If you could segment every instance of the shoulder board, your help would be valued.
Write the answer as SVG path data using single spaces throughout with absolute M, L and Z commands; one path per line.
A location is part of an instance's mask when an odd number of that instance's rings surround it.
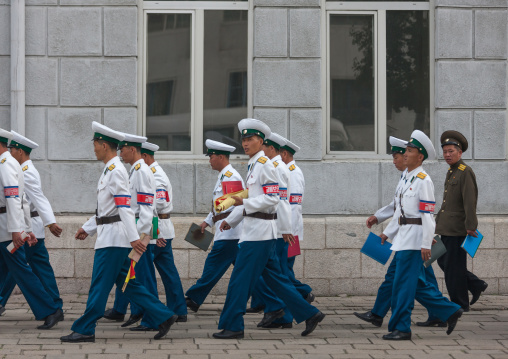
M 224 176 L 229 178 L 234 174 L 232 172 L 228 171 L 224 174 Z
M 135 169 L 136 171 L 140 169 L 141 165 L 138 163 L 135 167 Z
M 6 158 L 4 158 L 0 163 L 3 164 L 6 160 Z
M 257 161 L 257 162 L 261 162 L 259 163 L 265 164 L 268 159 L 265 157 L 260 157 Z
M 110 171 L 112 171 L 116 166 L 113 164 L 109 166 L 108 169 Z
M 152 167 L 151 170 L 153 173 L 156 173 L 156 168 L 154 167 Z
M 274 162 L 273 163 L 274 167 L 276 167 L 280 164 L 276 161 Z
M 458 168 L 460 171 L 464 171 L 465 170 L 467 166 L 463 164 L 462 164 L 458 166 Z
M 421 179 L 425 179 L 427 176 L 428 175 L 422 172 L 421 172 L 417 174 L 417 177 Z
M 28 165 L 27 165 L 23 167 L 22 170 L 23 172 L 27 170 L 28 169 Z
M 296 168 L 294 164 L 290 166 L 289 169 L 291 171 L 292 171 Z

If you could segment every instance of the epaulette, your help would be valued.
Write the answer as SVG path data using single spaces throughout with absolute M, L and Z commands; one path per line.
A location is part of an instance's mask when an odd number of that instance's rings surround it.
M 289 169 L 291 171 L 293 171 L 296 167 L 294 164 L 290 166 Z
M 421 172 L 417 174 L 417 177 L 421 179 L 425 179 L 426 177 L 428 175 L 422 172 Z
M 467 166 L 463 164 L 460 164 L 458 167 L 458 168 L 460 171 L 464 171 L 465 170 Z
M 268 159 L 265 157 L 260 157 L 257 161 L 257 162 L 261 162 L 259 163 L 265 164 Z
M 156 169 L 157 168 L 153 167 L 151 169 L 154 174 L 156 173 Z
M 135 167 L 135 169 L 136 171 L 140 169 L 141 165 L 138 163 Z
M 224 176 L 229 178 L 234 174 L 232 172 L 228 171 L 224 174 Z
M 279 165 L 277 161 L 273 162 L 274 167 L 277 167 Z
M 110 171 L 112 171 L 116 166 L 113 164 L 109 166 L 108 169 Z
M 22 170 L 23 172 L 27 170 L 28 169 L 28 165 L 27 165 L 23 167 Z
M 1 161 L 0 162 L 2 165 L 6 160 L 6 158 L 5 158 Z

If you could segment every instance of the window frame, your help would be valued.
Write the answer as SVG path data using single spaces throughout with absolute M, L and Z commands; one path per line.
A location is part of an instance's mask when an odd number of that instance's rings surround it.
M 191 14 L 192 21 L 191 30 L 191 47 L 192 51 L 191 58 L 191 128 L 190 132 L 191 142 L 191 149 L 187 151 L 159 151 L 156 156 L 161 160 L 187 160 L 203 159 L 204 150 L 203 145 L 203 137 L 204 59 L 204 11 L 211 10 L 243 10 L 247 12 L 247 117 L 252 117 L 253 112 L 252 101 L 252 73 L 253 51 L 253 6 L 252 1 L 233 2 L 229 1 L 141 1 L 138 16 L 138 40 L 138 113 L 138 132 L 146 136 L 146 118 L 147 44 L 147 18 L 149 13 L 186 13 Z M 231 159 L 245 159 L 246 155 L 231 155 Z
M 321 34 L 322 42 L 321 51 L 322 63 L 321 67 L 322 81 L 322 120 L 324 124 L 322 136 L 323 142 L 322 150 L 324 160 L 350 159 L 370 159 L 374 160 L 385 159 L 390 155 L 386 152 L 386 138 L 387 134 L 386 121 L 387 104 L 386 81 L 386 11 L 404 11 L 413 10 L 428 11 L 429 17 L 429 73 L 430 81 L 429 85 L 430 97 L 429 105 L 430 127 L 430 138 L 434 142 L 434 110 L 434 62 L 434 0 L 426 2 L 355 2 L 321 0 Z M 376 75 L 375 82 L 375 151 L 330 151 L 330 127 L 331 91 L 330 64 L 330 15 L 337 14 L 363 14 L 368 15 L 374 13 L 374 47 L 374 71 Z

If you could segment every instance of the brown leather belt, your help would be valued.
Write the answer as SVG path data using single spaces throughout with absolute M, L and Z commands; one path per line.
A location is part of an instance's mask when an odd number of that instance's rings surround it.
M 158 214 L 159 219 L 169 219 L 170 217 L 170 213 L 166 213 L 168 214 Z
M 220 220 L 227 218 L 230 214 L 232 212 L 225 212 L 227 213 L 223 213 L 213 216 L 212 217 L 212 221 L 215 223 Z
M 400 216 L 398 221 L 399 225 L 422 225 L 422 219 L 420 218 L 408 218 Z
M 244 209 L 243 215 L 247 217 L 251 217 L 266 220 L 273 220 L 277 219 L 277 213 L 271 214 L 264 213 L 260 212 L 255 212 L 250 214 L 246 214 L 246 212 Z
M 0 207 L 0 214 L 3 214 L 7 212 L 6 207 Z
M 30 214 L 31 218 L 38 217 L 39 217 L 39 215 L 37 211 L 34 211 L 30 212 Z
M 116 216 L 104 217 L 96 217 L 96 224 L 99 225 L 109 224 L 121 221 L 121 217 L 118 215 L 114 215 Z

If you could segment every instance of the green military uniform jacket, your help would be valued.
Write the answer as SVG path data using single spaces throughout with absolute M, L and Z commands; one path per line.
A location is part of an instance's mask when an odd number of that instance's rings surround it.
M 449 168 L 445 181 L 443 202 L 436 219 L 436 233 L 441 235 L 450 236 L 467 236 L 467 230 L 476 230 L 478 223 L 476 213 L 478 193 L 478 189 L 475 175 L 472 169 L 461 160 Z

